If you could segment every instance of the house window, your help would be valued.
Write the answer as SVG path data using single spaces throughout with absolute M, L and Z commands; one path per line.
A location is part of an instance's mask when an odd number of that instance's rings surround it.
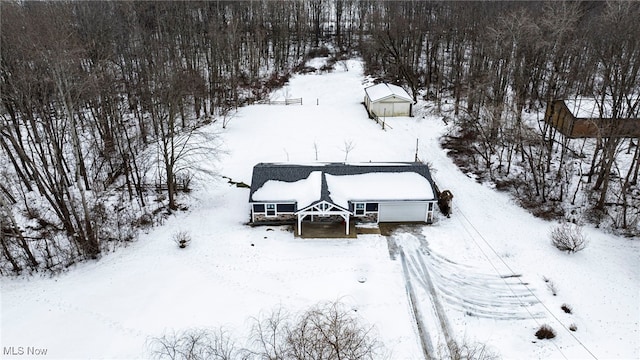
M 429 211 L 433 211 L 433 202 L 429 202 L 428 209 Z
M 276 209 L 275 204 L 266 204 L 266 215 L 269 216 L 276 216 Z
M 291 213 L 295 212 L 295 205 L 293 204 L 277 204 L 277 212 L 280 213 Z
M 366 211 L 369 212 L 377 212 L 378 210 L 378 203 L 366 203 Z
M 357 216 L 361 216 L 365 214 L 365 204 L 363 203 L 356 203 L 355 206 L 355 215 Z

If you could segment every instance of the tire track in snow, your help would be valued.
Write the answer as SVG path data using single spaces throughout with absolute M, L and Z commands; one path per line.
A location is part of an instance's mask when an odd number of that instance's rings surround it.
M 425 318 L 423 315 L 419 322 L 423 324 L 423 332 L 425 336 L 425 343 L 430 345 L 430 350 L 426 357 L 429 359 L 437 359 L 443 356 L 450 357 L 454 350 L 450 347 L 455 346 L 455 340 L 451 335 L 452 331 L 447 317 L 433 282 L 431 276 L 423 259 L 416 250 L 407 258 L 404 249 L 400 248 L 404 268 L 408 267 L 409 271 L 405 273 L 408 283 L 419 285 L 420 292 L 413 291 L 412 296 L 417 300 L 414 300 L 420 308 L 428 308 L 430 316 Z M 437 351 L 432 344 L 438 344 Z M 451 352 L 448 354 L 442 354 L 448 350 Z M 444 344 L 441 343 L 444 338 Z
M 397 230 L 388 237 L 389 242 L 400 255 L 407 292 L 423 350 L 425 359 L 439 359 L 444 356 L 448 358 L 452 352 L 449 347 L 455 346 L 455 341 L 451 336 L 451 327 L 429 272 L 421 254 L 416 250 L 412 250 L 407 253 L 404 248 Z M 400 227 L 400 234 L 404 234 L 410 227 Z M 406 233 L 414 239 L 420 237 Z M 451 352 L 444 355 L 447 351 Z
M 419 299 L 417 297 L 413 288 L 409 269 L 404 251 L 401 249 L 399 250 L 405 281 L 405 285 L 409 302 L 410 303 L 412 315 L 416 324 L 418 334 L 425 359 L 434 359 L 435 351 L 432 340 L 427 331 L 427 326 L 424 322 L 425 318 L 422 313 Z
M 442 351 L 446 351 L 456 344 L 446 313 L 445 309 L 464 312 L 468 316 L 482 317 L 498 320 L 523 320 L 533 317 L 544 318 L 544 312 L 532 310 L 539 304 L 534 295 L 520 278 L 520 274 L 504 274 L 486 273 L 472 267 L 454 262 L 432 251 L 429 247 L 428 242 L 422 231 L 422 227 L 413 227 L 403 226 L 389 235 L 390 242 L 399 249 L 409 298 L 426 358 L 431 359 L 443 356 Z M 446 349 L 441 343 L 445 340 Z
M 523 281 L 520 274 L 507 273 L 503 274 L 488 273 L 476 268 L 454 262 L 432 251 L 424 235 L 420 232 L 421 228 L 410 229 L 406 228 L 395 235 L 397 242 L 405 242 L 405 247 L 411 246 L 410 242 L 417 240 L 418 244 L 415 254 L 418 268 L 423 263 L 430 274 L 435 287 L 442 298 L 449 306 L 449 308 L 463 312 L 467 315 L 502 320 L 521 320 L 544 317 L 543 309 L 536 309 L 539 304 L 538 300 L 530 290 L 527 282 Z
M 527 308 L 536 306 L 539 302 L 526 286 L 526 282 L 521 281 L 521 275 L 517 274 L 500 275 L 493 273 L 485 273 L 470 267 L 452 262 L 435 255 L 427 249 L 421 248 L 420 252 L 423 259 L 427 261 L 440 295 L 454 308 L 464 312 L 468 315 L 495 319 L 510 320 L 519 320 L 530 319 L 532 314 L 536 317 L 544 317 L 542 312 L 530 312 Z

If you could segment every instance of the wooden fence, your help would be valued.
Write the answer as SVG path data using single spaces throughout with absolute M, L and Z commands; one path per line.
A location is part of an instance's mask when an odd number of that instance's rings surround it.
M 386 128 L 392 129 L 392 127 L 386 123 L 387 122 L 383 119 L 380 119 L 380 117 L 374 113 L 373 114 L 373 120 L 376 121 L 377 124 L 381 125 L 382 129 L 385 130 L 386 130 Z

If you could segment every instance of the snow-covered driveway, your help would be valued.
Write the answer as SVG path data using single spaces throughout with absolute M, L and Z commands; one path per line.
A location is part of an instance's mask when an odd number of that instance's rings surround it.
M 433 176 L 442 190 L 449 189 L 454 193 L 452 218 L 440 218 L 437 223 L 422 230 L 428 241 L 432 272 L 442 275 L 431 277 L 442 281 L 442 298 L 452 327 L 458 338 L 490 344 L 505 358 L 605 358 L 628 359 L 640 357 L 640 269 L 640 241 L 610 235 L 587 226 L 584 230 L 590 240 L 589 247 L 580 253 L 568 255 L 557 250 L 550 243 L 549 232 L 556 224 L 535 218 L 517 205 L 506 195 L 476 181 L 462 173 L 448 157 L 439 144 L 438 138 L 447 131 L 440 118 L 427 116 L 412 123 L 390 118 L 394 133 L 403 133 L 405 145 L 420 139 L 419 157 L 430 162 L 435 170 Z M 556 330 L 557 336 L 554 340 L 537 340 L 534 335 L 540 324 L 548 324 Z M 500 306 L 482 307 L 483 312 L 461 299 L 482 303 L 507 301 L 509 310 L 502 314 Z M 475 284 L 482 283 L 478 277 L 486 277 L 486 286 L 499 283 L 500 291 L 489 291 L 486 287 L 460 286 L 460 273 L 462 278 Z M 561 308 L 564 303 L 573 309 L 573 314 L 566 314 Z M 512 291 L 519 295 L 512 299 L 507 298 Z M 513 306 L 521 301 L 532 306 Z M 569 330 L 570 325 L 577 325 L 576 333 Z M 506 281 L 516 286 L 504 287 Z M 556 295 L 550 289 L 552 285 Z

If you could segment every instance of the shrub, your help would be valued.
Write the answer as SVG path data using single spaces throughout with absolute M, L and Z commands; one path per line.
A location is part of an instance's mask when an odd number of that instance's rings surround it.
M 569 327 L 570 330 L 574 332 L 577 331 L 577 325 L 574 323 L 572 323 Z
M 173 234 L 173 241 L 181 248 L 185 248 L 190 244 L 191 240 L 191 236 L 189 232 L 181 230 Z
M 555 337 L 556 336 L 555 331 L 548 325 L 544 324 L 536 331 L 535 336 L 539 339 L 551 339 Z
M 566 222 L 555 227 L 551 232 L 551 240 L 553 245 L 558 249 L 562 251 L 566 251 L 569 253 L 574 253 L 584 249 L 587 244 L 587 238 L 582 232 L 582 228 L 576 225 Z
M 561 307 L 561 308 L 565 313 L 570 314 L 572 313 L 572 307 L 567 304 L 563 304 Z

